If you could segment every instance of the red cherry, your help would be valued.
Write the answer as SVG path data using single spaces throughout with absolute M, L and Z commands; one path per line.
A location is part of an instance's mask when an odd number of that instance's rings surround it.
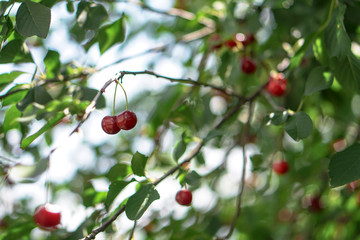
M 266 87 L 266 90 L 271 94 L 278 97 L 282 96 L 285 94 L 287 86 L 287 80 L 284 76 L 284 75 L 280 73 L 273 77 L 274 76 L 271 76 L 268 83 Z
M 119 132 L 120 130 L 116 123 L 116 116 L 105 116 L 101 122 L 102 128 L 103 129 L 105 133 L 110 134 L 115 134 Z
M 123 130 L 129 130 L 135 127 L 135 126 L 137 122 L 137 118 L 135 113 L 127 110 L 123 112 L 116 117 L 116 123 L 118 127 L 119 128 Z
M 273 163 L 273 170 L 279 175 L 283 175 L 287 173 L 289 169 L 288 161 L 287 163 L 285 160 L 283 160 Z
M 321 202 L 320 200 L 320 196 L 314 196 L 310 198 L 309 205 L 309 210 L 313 212 L 318 212 L 322 211 L 323 207 Z
M 245 34 L 240 33 L 236 34 L 236 37 L 238 41 L 240 41 L 243 45 L 245 47 L 255 42 L 256 40 L 253 34 L 250 33 L 246 34 Z
M 241 66 L 241 70 L 246 74 L 251 74 L 255 72 L 257 68 L 257 66 L 255 62 L 250 58 L 249 57 L 245 57 L 242 59 Z
M 191 204 L 192 200 L 192 192 L 186 189 L 182 190 L 181 190 L 177 192 L 176 197 L 176 201 L 181 205 L 185 206 L 189 206 Z
M 60 223 L 61 219 L 61 214 L 59 206 L 51 204 L 46 204 L 38 207 L 35 211 L 34 216 L 34 220 L 37 225 L 41 228 L 48 231 L 55 230 Z
M 235 40 L 231 39 L 230 39 L 224 42 L 224 44 L 225 46 L 231 49 L 237 46 L 237 44 Z

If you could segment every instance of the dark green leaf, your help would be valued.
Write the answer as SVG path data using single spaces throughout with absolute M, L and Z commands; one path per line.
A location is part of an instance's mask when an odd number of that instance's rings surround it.
M 74 93 L 74 97 L 79 99 L 82 101 L 87 101 L 91 102 L 98 93 L 99 91 L 95 89 L 85 87 L 81 87 Z M 103 95 L 101 95 L 96 104 L 96 108 L 99 109 L 103 108 L 106 106 L 105 99 Z
M 42 134 L 47 131 L 54 127 L 54 126 L 66 116 L 64 113 L 60 112 L 61 113 L 58 113 L 51 119 L 38 131 L 32 135 L 31 135 L 27 137 L 21 141 L 21 148 L 24 149 L 28 146 L 37 138 Z
M 107 178 L 112 182 L 122 180 L 128 176 L 132 173 L 131 166 L 128 164 L 122 163 L 118 163 L 113 166 L 106 175 Z
M 185 135 L 185 131 L 182 135 L 181 140 L 179 140 L 179 141 L 176 145 L 173 152 L 173 156 L 176 161 L 178 161 L 182 155 L 183 155 L 186 150 L 187 146 L 187 144 L 184 140 Z
M 105 205 L 107 208 L 108 209 L 115 199 L 126 186 L 130 183 L 134 181 L 133 179 L 130 181 L 116 181 L 110 184 L 109 189 L 106 200 L 105 201 Z
M 284 123 L 288 118 L 288 111 L 284 111 L 282 112 L 274 112 L 267 115 L 265 119 L 267 125 L 273 124 L 274 125 L 280 125 Z
M 304 95 L 306 96 L 311 94 L 325 89 L 330 88 L 333 82 L 333 77 L 330 73 L 326 72 L 325 71 L 325 67 L 315 67 L 310 73 L 306 82 Z
M 21 112 L 17 109 L 16 105 L 13 105 L 6 111 L 4 121 L 4 131 L 5 133 L 11 129 L 18 129 L 20 128 L 20 124 L 17 120 L 20 116 L 21 118 Z
M 16 39 L 7 43 L 3 48 L 0 53 L 0 63 L 20 63 L 33 62 L 32 56 L 31 55 L 28 49 L 24 44 L 22 40 L 18 39 Z
M 0 91 L 2 91 L 7 85 L 11 83 L 19 76 L 25 72 L 16 71 L 14 71 L 10 73 L 5 73 L 0 75 Z
M 349 183 L 358 179 L 360 179 L 360 144 L 356 143 L 343 151 L 335 154 L 330 160 L 329 167 L 329 171 L 330 183 L 332 187 L 337 187 Z
M 298 112 L 293 116 L 289 117 L 289 118 L 284 128 L 287 133 L 296 141 L 298 141 L 307 137 L 311 134 L 313 126 L 313 124 L 311 119 L 306 113 L 302 112 Z
M 125 212 L 127 216 L 130 220 L 138 220 L 144 213 L 151 204 L 154 201 L 160 198 L 160 196 L 152 184 L 148 184 L 144 186 L 143 186 L 133 195 L 129 198 L 127 203 L 126 205 Z
M 190 173 L 186 174 L 185 178 L 185 182 L 190 185 L 194 187 L 196 187 L 200 186 L 200 184 L 201 176 L 195 171 L 191 171 Z
M 22 36 L 29 37 L 35 35 L 42 38 L 46 38 L 49 31 L 50 24 L 51 18 L 51 9 L 41 4 L 26 0 L 20 6 L 17 12 L 16 17 L 16 29 Z
M 125 21 L 125 17 L 123 16 L 116 21 L 108 25 L 106 25 L 100 28 L 98 38 L 100 51 L 101 53 L 102 54 L 112 46 L 117 43 L 122 43 L 125 39 L 125 26 L 126 28 Z
M 131 167 L 134 174 L 140 176 L 145 176 L 145 168 L 148 158 L 142 154 L 138 152 L 136 152 L 133 156 L 131 162 Z
M 342 86 L 348 90 L 352 91 L 356 91 L 359 92 L 360 90 L 360 61 L 355 55 L 350 52 L 346 57 L 341 60 L 334 58 L 331 59 L 331 69 L 332 69 L 336 79 Z
M 345 29 L 343 21 L 346 5 L 342 4 L 339 4 L 338 10 L 334 12 L 331 20 L 325 30 L 324 37 L 325 45 L 330 57 L 336 57 L 342 59 L 347 56 L 350 51 L 351 45 L 351 41 Z
M 107 12 L 103 5 L 84 1 L 81 1 L 78 6 L 77 15 L 77 21 L 80 26 L 81 27 L 85 29 L 98 30 L 98 29 L 101 24 L 108 16 Z

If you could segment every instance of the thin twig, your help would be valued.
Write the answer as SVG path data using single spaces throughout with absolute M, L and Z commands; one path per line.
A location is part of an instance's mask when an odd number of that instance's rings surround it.
M 134 235 L 135 230 L 137 222 L 135 219 L 134 224 L 129 236 L 129 240 L 132 240 Z
M 217 238 L 218 240 L 223 239 L 223 240 L 228 239 L 231 237 L 235 228 L 235 224 L 241 213 L 241 209 L 242 199 L 243 194 L 245 185 L 245 179 L 247 162 L 246 145 L 252 114 L 252 101 L 250 101 L 249 104 L 248 114 L 248 118 L 243 131 L 242 140 L 241 138 L 243 164 L 242 165 L 242 175 L 241 180 L 239 185 L 238 194 L 236 200 L 236 211 L 231 222 L 229 231 L 228 232 L 226 236 L 221 238 Z
M 116 213 L 99 227 L 93 230 L 90 235 L 89 235 L 82 239 L 84 240 L 88 240 L 95 239 L 96 235 L 101 232 L 105 231 L 105 229 L 115 221 L 119 215 L 121 215 L 125 210 L 125 206 L 127 205 L 123 205 Z

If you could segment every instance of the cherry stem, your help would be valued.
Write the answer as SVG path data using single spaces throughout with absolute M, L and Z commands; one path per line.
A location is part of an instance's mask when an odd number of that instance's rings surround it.
M 45 182 L 46 188 L 46 204 L 49 203 L 50 199 L 51 184 L 50 175 L 50 157 L 48 157 L 46 173 L 46 178 Z
M 116 82 L 116 84 L 114 94 L 113 105 L 112 116 L 116 115 L 115 114 L 115 110 L 116 96 L 118 84 L 118 82 Z
M 126 104 L 126 112 L 128 109 L 128 101 L 127 94 L 124 88 L 121 83 L 117 81 L 118 85 L 119 84 L 123 91 L 125 96 Z

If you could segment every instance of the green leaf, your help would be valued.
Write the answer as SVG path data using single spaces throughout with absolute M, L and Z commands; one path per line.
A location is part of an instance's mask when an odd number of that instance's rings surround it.
M 20 116 L 21 118 L 21 112 L 17 109 L 16 105 L 13 105 L 6 111 L 4 119 L 4 131 L 5 133 L 11 129 L 18 129 L 20 128 L 20 124 L 17 120 Z
M 17 105 L 17 106 L 20 111 L 24 111 L 28 105 L 29 105 L 35 102 L 36 103 L 43 105 L 45 105 L 51 101 L 52 101 L 52 97 L 50 95 L 43 86 L 36 86 L 28 91 L 26 95 Z
M 182 135 L 181 139 L 176 145 L 173 152 L 173 156 L 176 161 L 177 162 L 184 153 L 186 151 L 187 145 L 187 144 L 184 140 L 185 135 L 185 131 Z
M 10 1 L 0 1 L 0 16 L 3 16 L 7 8 L 10 4 Z
M 110 184 L 109 189 L 105 202 L 105 206 L 106 206 L 108 210 L 109 208 L 115 199 L 126 186 L 130 183 L 134 181 L 134 179 L 133 179 L 129 181 L 116 181 Z
M 31 55 L 28 49 L 21 39 L 16 39 L 7 43 L 3 48 L 0 53 L 0 64 L 5 63 L 22 63 L 33 62 L 32 56 Z
M 27 91 L 28 85 L 26 84 L 17 84 L 8 91 L 7 93 L 12 93 L 12 94 L 9 95 L 3 98 L 1 101 L 2 106 L 7 106 L 12 104 L 17 103 L 23 99 L 26 95 L 28 91 L 28 89 Z M 15 92 L 13 93 L 11 92 Z
M 60 121 L 66 116 L 65 114 L 61 112 L 62 113 L 57 113 L 52 119 L 48 120 L 48 122 L 38 131 L 32 135 L 31 135 L 27 137 L 21 141 L 21 148 L 24 149 L 29 146 L 32 142 L 42 134 L 52 128 Z
M 265 118 L 266 124 L 269 125 L 271 124 L 276 125 L 280 125 L 284 123 L 285 123 L 288 118 L 288 111 L 284 111 L 282 112 L 275 112 L 268 114 Z
M 284 128 L 287 133 L 296 141 L 298 141 L 307 137 L 311 134 L 313 126 L 312 120 L 311 119 L 306 113 L 302 112 L 297 112 L 295 115 L 290 117 L 286 123 L 286 124 Z
M 98 93 L 99 91 L 95 89 L 86 87 L 79 87 L 75 92 L 73 96 L 76 98 L 80 99 L 82 101 L 87 101 L 91 102 Z M 105 97 L 102 95 L 101 95 L 96 104 L 96 108 L 99 109 L 104 108 L 106 105 Z
M 3 42 L 8 39 L 12 32 L 13 32 L 14 28 L 11 18 L 8 16 L 7 16 L 3 18 L 0 18 L 0 42 Z M 1 52 L 2 47 L 0 44 L 0 50 Z
M 138 152 L 136 152 L 133 156 L 131 162 L 131 167 L 134 174 L 138 176 L 145 176 L 145 167 L 148 159 L 149 158 L 144 155 Z
M 130 220 L 138 220 L 144 213 L 151 204 L 154 201 L 160 198 L 160 196 L 152 184 L 148 184 L 144 186 L 143 186 L 133 195 L 129 198 L 127 203 L 126 205 L 125 212 L 127 216 Z
M 330 63 L 330 59 L 325 46 L 323 37 L 321 38 L 317 38 L 314 43 L 313 46 L 313 52 L 316 59 L 324 66 L 328 67 Z
M 128 164 L 122 163 L 118 163 L 113 166 L 106 175 L 107 178 L 112 182 L 122 180 L 128 176 L 132 173 L 131 166 Z
M 349 183 L 358 179 L 360 179 L 360 143 L 356 143 L 351 146 L 347 148 L 344 151 L 334 154 L 330 160 L 329 167 L 329 174 L 331 187 L 337 187 Z
M 51 9 L 41 4 L 26 0 L 20 6 L 16 14 L 16 29 L 22 36 L 29 37 L 35 35 L 42 38 L 46 38 L 48 34 L 50 26 L 51 16 Z
M 100 28 L 98 38 L 100 51 L 101 53 L 102 54 L 112 46 L 117 43 L 122 43 L 125 39 L 125 31 L 126 27 L 125 22 L 125 17 L 123 16 L 116 21 L 108 25 L 106 25 Z
M 334 12 L 331 20 L 325 30 L 324 35 L 324 40 L 326 48 L 330 57 L 336 57 L 342 59 L 347 56 L 351 49 L 351 41 L 345 29 L 343 21 L 346 5 L 342 4 L 339 4 L 338 10 Z
M 1 91 L 7 86 L 11 83 L 19 76 L 25 72 L 16 71 L 12 71 L 14 72 L 8 73 L 0 74 L 0 91 Z
M 333 77 L 330 73 L 326 72 L 325 71 L 325 67 L 315 67 L 310 73 L 306 82 L 305 87 L 305 91 L 304 95 L 306 96 L 311 94 L 325 89 L 330 88 L 333 82 Z
M 341 60 L 336 58 L 332 58 L 331 61 L 331 68 L 334 74 L 336 79 L 342 86 L 348 90 L 352 91 L 356 91 L 359 92 L 360 90 L 360 61 L 355 55 L 350 52 L 346 57 Z
M 89 2 L 85 1 L 81 1 L 78 6 L 77 14 L 77 21 L 80 27 L 85 28 L 83 29 L 97 30 L 101 24 L 108 16 L 107 12 L 103 5 Z
M 194 187 L 196 187 L 200 186 L 200 184 L 201 176 L 195 171 L 191 171 L 190 173 L 186 174 L 185 178 L 185 182 L 190 185 Z
M 49 50 L 47 54 L 44 59 L 44 63 L 46 68 L 46 74 L 48 78 L 55 78 L 58 74 L 60 71 L 61 65 L 60 58 L 60 54 L 56 51 Z

